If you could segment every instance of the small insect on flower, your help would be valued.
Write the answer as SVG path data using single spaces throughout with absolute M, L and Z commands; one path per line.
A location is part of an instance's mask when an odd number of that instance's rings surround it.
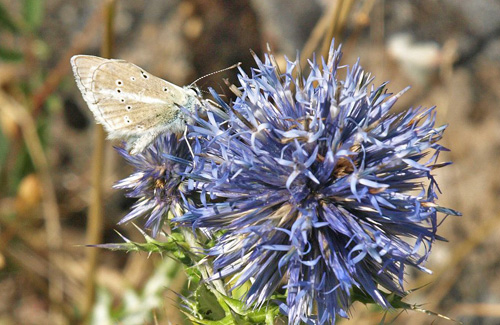
M 188 112 L 193 113 L 200 104 L 200 97 L 196 88 L 191 86 L 180 87 L 152 75 L 135 65 L 123 60 L 115 60 L 85 55 L 76 55 L 71 58 L 71 63 L 75 79 L 84 99 L 95 117 L 97 123 L 102 124 L 108 133 L 108 138 L 113 139 L 117 138 L 130 140 L 131 154 L 136 154 L 144 150 L 157 137 L 164 132 L 181 133 L 185 130 L 189 116 L 180 108 L 182 107 Z
M 179 141 L 174 134 L 162 134 L 149 147 L 139 154 L 131 155 L 125 149 L 117 148 L 119 152 L 135 169 L 134 173 L 116 184 L 115 188 L 130 190 L 127 196 L 138 199 L 130 211 L 119 223 L 125 223 L 144 215 L 148 219 L 144 228 L 151 228 L 153 237 L 157 235 L 165 220 L 170 216 L 171 218 L 180 216 L 185 212 L 183 196 L 185 192 L 185 187 L 182 174 L 191 170 L 191 156 L 185 141 Z
M 286 71 L 281 75 L 272 55 L 266 55 L 264 63 L 256 57 L 257 67 L 249 76 L 240 69 L 240 95 L 230 107 L 213 94 L 228 115 L 208 113 L 208 121 L 197 119 L 190 135 L 197 138 L 193 170 L 187 177 L 194 179 L 193 186 L 206 200 L 202 206 L 190 206 L 185 214 L 175 220 L 188 226 L 220 234 L 208 254 L 213 257 L 214 279 L 223 278 L 235 288 L 249 284 L 245 299 L 248 306 L 261 307 L 278 290 L 286 290 L 287 298 L 281 309 L 288 315 L 289 324 L 297 324 L 302 321 L 321 324 L 333 324 L 337 316 L 347 317 L 353 288 L 357 288 L 385 309 L 391 306 L 380 289 L 402 295 L 405 269 L 408 265 L 429 273 L 424 265 L 434 241 L 442 238 L 437 235 L 437 212 L 459 215 L 455 211 L 437 206 L 436 183 L 431 171 L 449 164 L 437 162 L 439 152 L 447 149 L 438 145 L 446 126 L 435 127 L 435 108 L 416 108 L 397 115 L 390 112 L 402 92 L 392 96 L 384 91 L 386 83 L 376 88 L 370 85 L 373 79 L 361 69 L 358 63 L 346 68 L 346 77 L 342 81 L 337 76 L 341 54 L 332 45 L 327 62 L 318 63 L 314 60 L 309 63 L 310 73 L 305 77 L 298 73 L 299 60 L 287 61 Z

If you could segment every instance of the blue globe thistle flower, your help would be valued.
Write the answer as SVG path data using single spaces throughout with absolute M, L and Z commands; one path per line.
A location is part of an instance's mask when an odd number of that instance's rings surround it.
M 431 171 L 448 163 L 437 163 L 438 153 L 446 149 L 437 143 L 441 138 L 446 126 L 435 127 L 435 108 L 413 108 L 398 114 L 391 113 L 391 109 L 402 92 L 394 96 L 385 92 L 385 83 L 376 88 L 370 85 L 373 79 L 356 63 L 351 68 L 339 65 L 341 54 L 340 49 L 334 50 L 332 45 L 327 62 L 308 62 L 311 72 L 305 77 L 300 74 L 299 60 L 287 61 L 286 72 L 280 72 L 272 55 L 266 55 L 264 62 L 255 57 L 258 68 L 249 76 L 240 69 L 239 98 L 230 106 L 213 94 L 226 113 L 218 108 L 209 112 L 207 121 L 197 117 L 198 125 L 192 126 L 190 135 L 197 137 L 193 170 L 188 177 L 194 180 L 192 187 L 200 191 L 203 206 L 191 206 L 185 215 L 174 220 L 219 235 L 207 254 L 213 257 L 214 279 L 225 279 L 234 288 L 251 283 L 244 299 L 249 306 L 260 307 L 280 288 L 286 289 L 287 297 L 283 309 L 292 325 L 302 321 L 321 324 L 334 322 L 337 316 L 348 317 L 352 290 L 356 287 L 386 309 L 391 307 L 381 289 L 402 296 L 405 268 L 411 266 L 430 273 L 423 265 L 437 236 L 437 212 L 459 214 L 435 204 L 437 185 Z M 345 71 L 345 80 L 338 77 L 340 69 Z
M 155 238 L 167 217 L 178 217 L 184 213 L 184 202 L 183 197 L 185 190 L 182 174 L 191 169 L 191 156 L 185 142 L 178 140 L 175 134 L 165 134 L 160 136 L 149 147 L 139 154 L 132 155 L 122 148 L 116 148 L 129 164 L 135 167 L 135 172 L 128 177 L 116 183 L 114 188 L 130 190 L 125 196 L 138 199 L 129 212 L 119 223 L 123 224 L 142 216 L 147 218 L 145 228 L 150 228 L 153 236 Z

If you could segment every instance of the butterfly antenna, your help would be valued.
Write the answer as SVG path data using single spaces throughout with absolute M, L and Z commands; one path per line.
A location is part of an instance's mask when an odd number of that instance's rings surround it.
M 237 63 L 229 67 L 219 70 L 212 72 L 201 77 L 197 79 L 190 84 L 190 87 L 194 85 L 197 82 L 202 79 L 215 74 L 239 67 L 242 63 L 240 62 Z

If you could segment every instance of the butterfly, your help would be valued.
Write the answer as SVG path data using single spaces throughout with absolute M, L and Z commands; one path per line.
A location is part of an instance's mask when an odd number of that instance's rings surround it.
M 161 134 L 165 132 L 180 133 L 186 130 L 186 124 L 190 122 L 189 112 L 194 113 L 201 104 L 201 96 L 196 87 L 190 86 L 180 87 L 150 74 L 143 69 L 133 64 L 123 60 L 107 59 L 99 57 L 86 55 L 76 55 L 71 58 L 71 64 L 76 83 L 83 96 L 97 123 L 101 124 L 107 132 L 109 139 L 126 139 L 131 153 L 136 154 L 141 152 Z

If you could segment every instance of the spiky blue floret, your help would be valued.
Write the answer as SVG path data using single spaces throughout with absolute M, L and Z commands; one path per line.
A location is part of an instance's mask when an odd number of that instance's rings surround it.
M 327 62 L 309 62 L 310 72 L 307 77 L 301 76 L 297 61 L 288 61 L 285 73 L 279 73 L 272 55 L 266 55 L 264 63 L 256 57 L 257 67 L 249 75 L 240 70 L 239 81 L 241 94 L 230 107 L 214 94 L 222 108 L 209 111 L 207 120 L 197 119 L 198 125 L 191 128 L 190 136 L 197 137 L 191 187 L 200 191 L 204 205 L 190 207 L 188 212 L 176 221 L 205 230 L 224 231 L 208 254 L 213 257 L 214 278 L 226 278 L 234 288 L 250 282 L 250 288 L 245 297 L 247 305 L 261 306 L 286 281 L 287 301 L 283 307 L 292 325 L 302 321 L 321 324 L 334 322 L 336 316 L 348 317 L 352 288 L 358 287 L 384 308 L 391 308 L 380 288 L 403 296 L 403 284 L 406 265 L 429 273 L 423 265 L 437 236 L 437 211 L 444 210 L 436 205 L 436 184 L 431 171 L 446 164 L 436 164 L 439 152 L 446 149 L 439 145 L 445 126 L 435 127 L 435 109 L 415 108 L 395 115 L 390 111 L 400 94 L 392 96 L 384 91 L 385 84 L 376 88 L 370 85 L 372 78 L 355 63 L 352 68 L 339 66 L 341 52 L 332 47 Z M 338 76 L 338 69 L 345 69 L 346 78 L 342 81 Z
M 130 211 L 120 222 L 122 224 L 142 216 L 147 218 L 145 228 L 150 228 L 153 236 L 157 235 L 167 217 L 171 214 L 171 217 L 179 217 L 184 211 L 183 194 L 185 190 L 182 174 L 191 169 L 191 157 L 185 141 L 178 141 L 174 134 L 164 134 L 157 138 L 154 143 L 142 152 L 136 155 L 132 155 L 122 148 L 115 148 L 125 158 L 127 162 L 135 168 L 135 172 L 128 177 L 118 182 L 113 187 L 130 191 L 125 196 L 138 199 Z

